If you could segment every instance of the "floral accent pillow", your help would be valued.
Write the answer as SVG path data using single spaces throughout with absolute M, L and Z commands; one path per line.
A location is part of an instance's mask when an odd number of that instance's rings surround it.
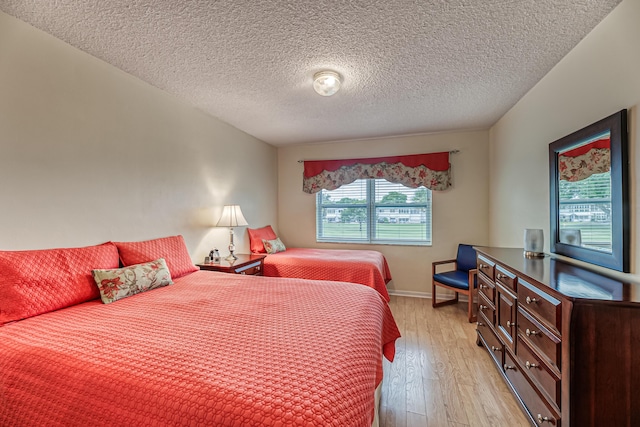
M 278 238 L 277 238 L 273 240 L 269 240 L 263 239 L 262 241 L 265 249 L 268 254 L 274 254 L 279 252 L 283 252 L 287 249 L 286 248 L 282 241 Z
M 92 273 L 95 281 L 100 291 L 102 302 L 107 304 L 132 295 L 173 284 L 170 273 L 164 259 L 161 258 L 150 262 L 116 269 L 102 270 L 93 270 Z

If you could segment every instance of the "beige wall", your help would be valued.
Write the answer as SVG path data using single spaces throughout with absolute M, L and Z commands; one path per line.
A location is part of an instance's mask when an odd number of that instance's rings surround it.
M 177 234 L 183 234 L 194 260 L 200 261 L 213 245 L 223 249 L 228 245 L 228 230 L 211 228 L 226 203 L 240 204 L 250 224 L 275 222 L 277 217 L 277 154 L 276 149 L 183 103 L 171 96 L 14 18 L 0 12 L 0 183 L 0 249 L 25 249 L 90 245 L 110 240 L 138 240 Z M 238 229 L 238 252 L 249 251 L 245 229 Z
M 278 149 L 278 165 L 279 209 L 278 232 L 285 244 L 294 247 L 307 247 L 353 249 L 373 249 L 382 252 L 387 258 L 394 279 L 389 287 L 392 292 L 427 296 L 431 294 L 431 261 L 454 258 L 458 243 L 488 244 L 488 131 L 475 131 L 394 138 L 349 141 L 334 143 L 282 147 Z M 417 246 L 373 245 L 317 243 L 315 237 L 315 196 L 302 192 L 302 176 L 303 166 L 298 160 L 310 160 L 399 155 L 446 151 L 459 148 L 460 152 L 451 156 L 453 185 L 448 191 L 433 193 L 433 247 Z
M 541 228 L 545 230 L 546 250 L 549 250 L 549 207 L 548 144 L 555 140 L 624 108 L 629 108 L 631 177 L 632 271 L 637 272 L 640 264 L 637 235 L 639 190 L 637 167 L 639 163 L 638 106 L 640 102 L 640 58 L 638 47 L 640 43 L 640 1 L 625 0 L 558 64 L 491 129 L 491 171 L 490 238 L 492 246 L 521 247 L 524 228 Z M 632 280 L 640 279 L 637 275 L 617 275 Z

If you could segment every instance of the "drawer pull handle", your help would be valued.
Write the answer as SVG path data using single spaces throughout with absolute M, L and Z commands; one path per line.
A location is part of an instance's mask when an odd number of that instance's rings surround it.
M 515 326 L 515 323 L 510 321 L 507 321 L 506 323 L 507 327 L 511 328 L 511 327 Z
M 548 417 L 544 417 L 540 414 L 537 414 L 537 420 L 539 424 L 542 424 L 544 422 L 548 422 L 552 424 L 554 424 L 552 419 Z
M 502 350 L 499 347 L 491 346 L 491 350 L 494 352 L 498 352 Z
M 484 324 L 482 322 L 478 321 L 477 324 L 477 326 L 484 326 Z
M 243 271 L 239 274 L 243 275 L 246 275 L 246 272 Z
M 481 304 L 479 306 L 480 311 L 481 310 L 485 310 L 489 307 Z
M 535 302 L 539 301 L 535 298 L 532 298 L 528 296 L 527 296 L 525 300 L 527 304 L 537 303 Z
M 540 333 L 534 330 L 531 330 L 527 328 L 525 332 L 527 336 L 532 336 L 532 335 L 534 336 L 539 334 Z
M 511 366 L 511 365 L 504 364 L 503 367 L 505 371 L 508 370 L 516 370 L 515 366 Z
M 508 277 L 505 275 L 501 275 L 503 274 L 499 273 L 496 275 L 497 279 L 501 280 L 500 279 Z
M 479 265 L 480 270 L 481 269 L 483 269 L 488 267 L 488 265 L 481 263 Z
M 258 265 L 255 269 L 257 270 L 255 271 L 260 271 L 261 269 L 260 265 L 259 267 Z
M 479 286 L 480 289 L 484 289 L 487 287 L 485 285 L 481 283 Z
M 537 368 L 538 366 L 537 364 L 531 363 L 528 361 L 525 362 L 525 367 L 528 369 Z

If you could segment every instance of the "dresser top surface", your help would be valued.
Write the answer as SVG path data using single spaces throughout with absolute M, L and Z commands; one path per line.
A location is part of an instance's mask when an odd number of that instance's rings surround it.
M 560 296 L 576 299 L 622 302 L 640 303 L 640 285 L 636 284 L 625 283 L 590 270 L 553 258 L 548 255 L 540 258 L 525 258 L 523 249 L 513 248 L 476 247 L 477 252 L 521 274 L 525 280 L 528 278 L 543 285 Z

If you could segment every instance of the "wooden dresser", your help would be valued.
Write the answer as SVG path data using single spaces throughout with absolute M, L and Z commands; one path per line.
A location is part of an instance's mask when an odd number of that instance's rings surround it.
M 594 427 L 640 426 L 640 285 L 627 284 L 550 257 L 530 259 L 523 257 L 523 249 L 477 247 L 478 287 L 478 345 L 485 346 L 497 367 L 523 407 L 533 425 Z

